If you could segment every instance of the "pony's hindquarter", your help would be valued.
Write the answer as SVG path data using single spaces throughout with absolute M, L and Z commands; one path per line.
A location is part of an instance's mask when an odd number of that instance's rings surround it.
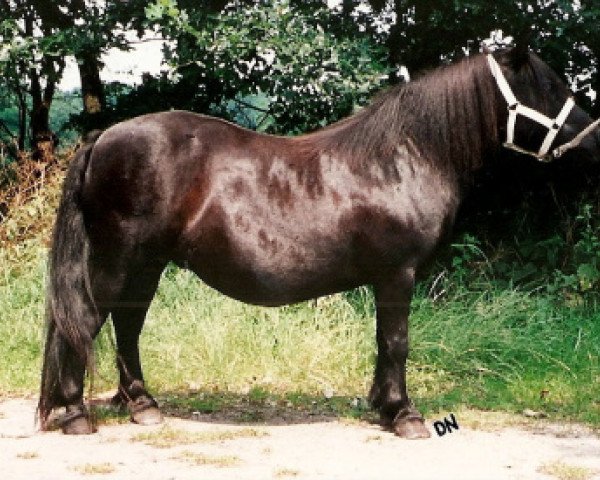
M 42 429 L 48 429 L 48 418 L 54 407 L 67 406 L 66 417 L 75 433 L 88 433 L 91 428 L 82 402 L 83 392 L 83 379 L 86 368 L 93 363 L 93 337 L 100 324 L 100 317 L 95 305 L 89 279 L 88 264 L 89 241 L 80 204 L 80 193 L 95 137 L 75 155 L 64 183 L 62 197 L 58 210 L 49 262 L 49 276 L 46 311 L 47 323 L 47 334 L 44 354 L 38 411 Z
M 154 208 L 150 201 L 122 202 L 124 195 L 131 193 L 140 197 L 140 192 L 131 187 L 125 192 L 111 181 L 123 179 L 109 170 L 111 165 L 124 165 L 133 158 L 136 168 L 149 159 L 147 155 L 136 156 L 122 155 L 114 139 L 123 137 L 103 134 L 102 139 L 96 136 L 78 151 L 71 164 L 63 188 L 63 193 L 57 214 L 49 263 L 49 281 L 47 295 L 47 335 L 43 363 L 38 413 L 42 429 L 50 429 L 49 415 L 55 408 L 66 407 L 66 413 L 59 417 L 58 422 L 65 433 L 74 434 L 91 433 L 95 430 L 83 401 L 85 373 L 94 374 L 93 341 L 110 313 L 114 325 L 119 373 L 119 391 L 114 400 L 128 405 L 134 422 L 147 424 L 163 421 L 156 403 L 146 391 L 140 363 L 138 339 L 148 307 L 155 292 L 164 263 L 155 246 L 144 241 L 150 215 L 140 215 L 140 209 L 148 205 L 151 212 Z M 110 196 L 118 205 L 131 206 L 133 210 L 116 214 L 116 206 L 110 203 Z M 116 153 L 113 158 L 102 153 L 103 144 Z M 103 207 L 108 213 L 105 217 L 98 213 Z M 99 184 L 102 188 L 96 194 L 91 193 Z M 139 189 L 147 184 L 140 180 Z

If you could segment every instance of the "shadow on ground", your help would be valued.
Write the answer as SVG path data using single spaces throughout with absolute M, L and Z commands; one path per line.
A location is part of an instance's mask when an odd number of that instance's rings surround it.
M 155 397 L 164 416 L 208 423 L 239 425 L 289 425 L 339 421 L 346 422 L 364 421 L 375 424 L 379 423 L 377 413 L 371 410 L 365 398 L 345 396 L 312 396 L 298 393 L 274 394 L 262 389 L 253 389 L 247 394 L 237 394 L 226 392 L 212 392 L 202 390 L 162 392 Z M 110 395 L 103 395 L 93 401 L 94 412 L 100 425 L 129 422 L 129 417 L 126 409 L 112 405 Z

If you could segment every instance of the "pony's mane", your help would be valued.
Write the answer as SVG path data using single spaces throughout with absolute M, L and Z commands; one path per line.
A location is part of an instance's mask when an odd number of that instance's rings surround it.
M 400 144 L 412 144 L 424 160 L 438 164 L 440 168 L 451 169 L 459 175 L 477 168 L 481 164 L 483 155 L 497 143 L 498 137 L 497 105 L 498 97 L 495 84 L 484 55 L 479 54 L 451 65 L 442 67 L 426 73 L 412 82 L 390 88 L 377 96 L 371 104 L 354 115 L 304 137 L 322 151 L 338 152 L 346 155 L 354 169 L 371 169 L 374 162 L 380 165 L 384 171 L 388 171 Z

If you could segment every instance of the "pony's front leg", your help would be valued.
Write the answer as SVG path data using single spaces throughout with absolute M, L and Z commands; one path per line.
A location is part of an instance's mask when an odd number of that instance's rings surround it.
M 431 435 L 424 424 L 424 419 L 409 398 L 406 385 L 406 362 L 409 350 L 408 335 L 408 319 L 414 283 L 414 269 L 402 269 L 381 279 L 375 286 L 378 355 L 376 365 L 374 383 L 369 396 L 371 404 L 380 411 L 382 423 L 392 429 L 398 436 L 409 439 L 427 438 Z

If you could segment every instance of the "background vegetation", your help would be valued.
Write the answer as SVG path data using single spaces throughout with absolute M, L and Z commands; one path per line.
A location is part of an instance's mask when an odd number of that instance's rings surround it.
M 333 9 L 321 1 L 175 1 L 1 0 L 0 5 L 0 358 L 0 395 L 27 394 L 37 390 L 42 345 L 46 254 L 60 184 L 77 135 L 141 113 L 180 107 L 223 117 L 257 130 L 285 134 L 308 131 L 345 116 L 366 103 L 374 91 L 418 73 L 472 52 L 498 28 L 508 35 L 528 34 L 533 49 L 570 82 L 580 104 L 596 117 L 600 112 L 600 102 L 593 95 L 600 85 L 600 45 L 594 31 L 600 19 L 600 8 L 593 2 L 550 1 L 522 2 L 372 0 L 368 2 L 345 0 Z M 541 165 L 525 157 L 508 154 L 476 176 L 472 192 L 460 214 L 456 235 L 431 272 L 421 280 L 413 306 L 409 376 L 414 399 L 428 412 L 465 406 L 512 411 L 534 408 L 551 416 L 600 424 L 600 325 L 597 306 L 600 277 L 598 167 L 571 157 L 552 165 Z M 218 295 L 185 271 L 169 268 L 164 275 L 143 336 L 143 351 L 149 384 L 170 406 L 205 411 L 225 409 L 231 396 L 253 402 L 309 407 L 315 402 L 324 408 L 361 416 L 371 378 L 375 351 L 372 295 L 367 288 L 277 310 L 249 307 Z M 124 31 L 166 38 L 164 57 L 172 69 L 169 74 L 145 75 L 139 85 L 106 84 L 101 81 L 101 53 L 111 47 L 130 48 L 133 41 Z M 99 389 L 115 387 L 113 348 L 108 328 L 98 337 Z M 56 90 L 68 55 L 77 58 L 82 88 L 71 93 Z

